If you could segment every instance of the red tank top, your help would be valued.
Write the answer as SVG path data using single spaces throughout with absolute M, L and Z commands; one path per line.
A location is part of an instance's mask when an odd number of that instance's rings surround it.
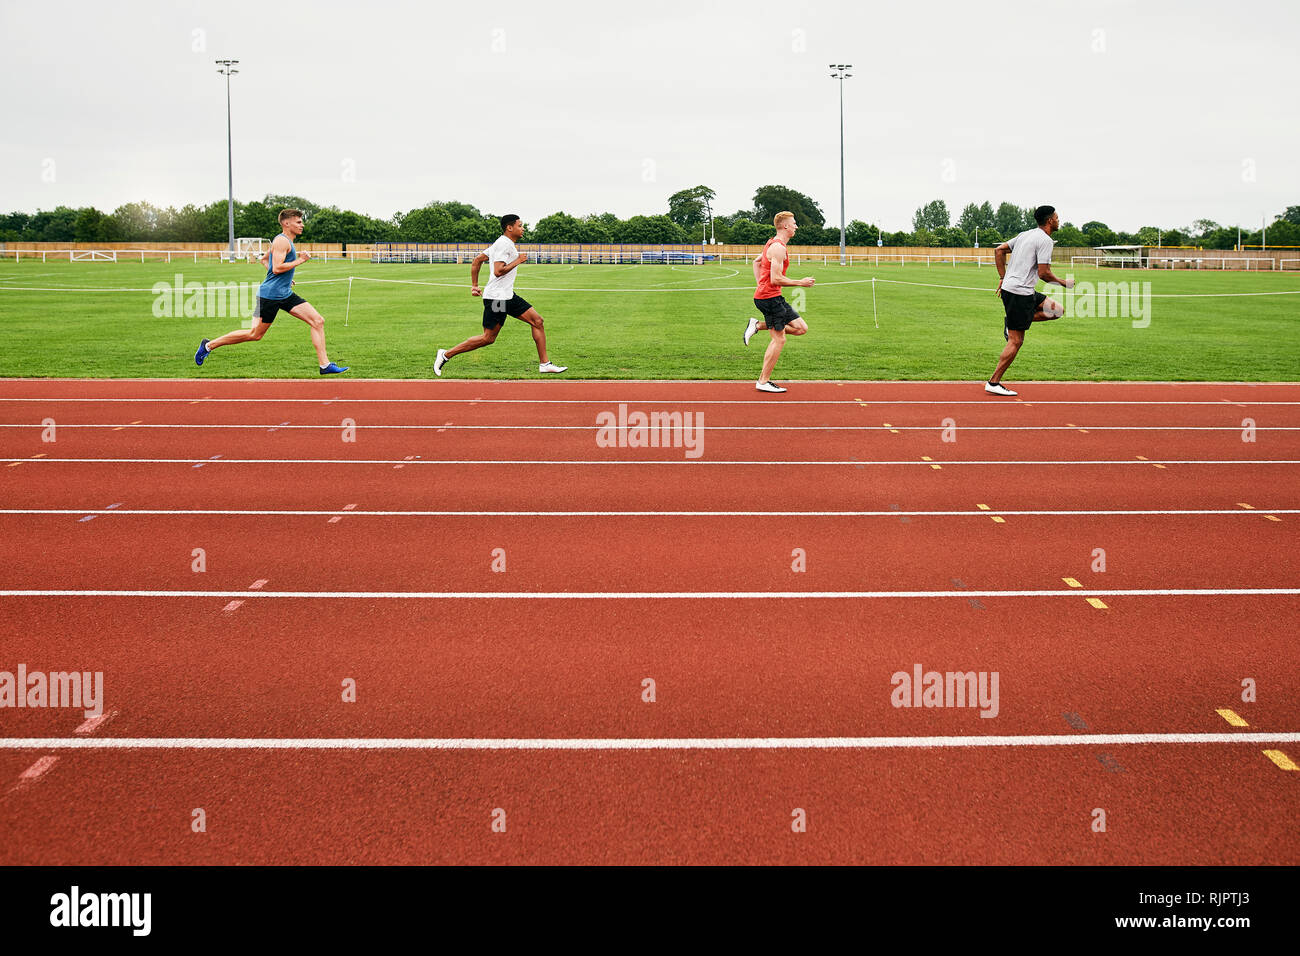
M 781 295 L 781 287 L 772 283 L 770 278 L 771 264 L 767 257 L 768 250 L 773 243 L 778 241 L 775 236 L 765 244 L 760 259 L 761 268 L 757 282 L 757 286 L 754 298 L 759 299 L 773 298 Z M 780 265 L 778 271 L 780 275 L 785 276 L 785 268 L 788 263 L 788 257 Z

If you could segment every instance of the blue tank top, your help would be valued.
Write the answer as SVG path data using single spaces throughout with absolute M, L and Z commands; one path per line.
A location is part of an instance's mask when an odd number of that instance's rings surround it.
M 272 271 L 273 259 L 268 263 L 267 274 L 259 288 L 258 297 L 275 300 L 287 298 L 292 293 L 292 283 L 293 269 L 277 274 Z M 290 239 L 290 249 L 285 258 L 285 262 L 290 262 L 296 260 L 296 249 Z

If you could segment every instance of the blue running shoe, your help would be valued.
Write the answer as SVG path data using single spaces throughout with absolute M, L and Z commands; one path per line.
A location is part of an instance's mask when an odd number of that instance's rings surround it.
M 210 353 L 207 347 L 210 340 L 206 339 L 202 339 L 199 347 L 195 354 L 195 364 L 201 367 Z
M 335 374 L 348 371 L 350 367 L 341 367 L 332 361 L 330 364 L 319 369 L 320 374 L 324 375 L 329 374 Z

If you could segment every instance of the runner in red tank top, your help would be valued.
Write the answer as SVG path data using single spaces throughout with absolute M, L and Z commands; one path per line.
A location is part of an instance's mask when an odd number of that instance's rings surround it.
M 784 210 L 773 217 L 776 234 L 765 246 L 762 253 L 754 262 L 754 274 L 756 282 L 754 301 L 764 318 L 749 318 L 742 340 L 746 346 L 755 332 L 761 329 L 769 330 L 771 340 L 765 353 L 763 367 L 756 387 L 759 391 L 780 393 L 788 390 L 769 380 L 784 346 L 786 333 L 797 335 L 807 334 L 808 325 L 784 298 L 781 291 L 783 286 L 812 287 L 815 280 L 811 278 L 792 280 L 785 275 L 787 260 L 786 244 L 798 229 L 793 214 Z

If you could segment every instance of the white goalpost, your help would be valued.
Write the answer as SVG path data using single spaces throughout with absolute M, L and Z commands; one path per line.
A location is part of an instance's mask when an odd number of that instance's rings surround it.
M 261 257 L 266 251 L 269 245 L 268 240 L 261 237 L 242 237 L 236 239 L 236 258 L 242 257 L 251 262 Z

